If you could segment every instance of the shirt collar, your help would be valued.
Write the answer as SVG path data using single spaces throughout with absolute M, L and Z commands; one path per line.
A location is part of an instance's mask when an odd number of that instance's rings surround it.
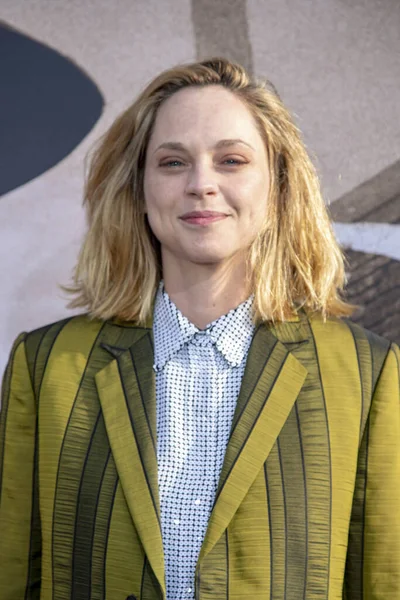
M 239 366 L 247 354 L 254 331 L 254 326 L 252 318 L 252 311 L 254 296 L 251 296 L 237 307 L 209 324 L 204 330 L 200 330 L 184 316 L 172 301 L 165 290 L 163 281 L 161 281 L 157 292 L 154 309 L 153 331 L 155 346 L 154 369 L 159 372 L 181 349 L 184 345 L 190 343 L 197 334 L 202 335 L 209 335 L 218 349 L 231 366 Z

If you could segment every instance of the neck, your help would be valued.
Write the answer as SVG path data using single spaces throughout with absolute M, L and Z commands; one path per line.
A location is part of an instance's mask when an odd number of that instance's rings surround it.
M 165 289 L 172 301 L 186 318 L 200 329 L 204 329 L 208 324 L 236 307 L 247 299 L 251 295 L 250 285 L 246 278 L 246 271 L 244 261 L 234 261 L 227 265 L 192 265 L 187 269 L 169 267 L 163 266 L 163 276 Z

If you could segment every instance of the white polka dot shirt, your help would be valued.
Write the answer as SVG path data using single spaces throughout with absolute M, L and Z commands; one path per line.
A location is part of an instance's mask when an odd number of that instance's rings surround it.
M 195 568 L 213 504 L 250 344 L 254 331 L 252 316 L 253 297 L 210 324 L 202 331 L 187 319 L 171 301 L 161 282 L 155 302 L 153 327 L 155 354 L 157 417 L 157 452 L 162 534 L 164 549 L 166 572 L 167 600 L 185 600 L 194 598 L 194 582 Z

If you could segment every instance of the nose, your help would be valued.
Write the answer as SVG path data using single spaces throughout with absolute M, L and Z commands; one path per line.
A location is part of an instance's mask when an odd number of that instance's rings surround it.
M 187 194 L 201 198 L 211 195 L 215 195 L 218 190 L 218 186 L 215 173 L 211 166 L 203 164 L 201 165 L 197 165 L 188 171 L 188 176 L 185 190 Z

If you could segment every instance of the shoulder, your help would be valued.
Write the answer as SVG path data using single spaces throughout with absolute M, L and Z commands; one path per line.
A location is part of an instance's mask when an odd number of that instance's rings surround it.
M 101 330 L 102 324 L 99 320 L 93 320 L 86 314 L 74 316 L 45 325 L 31 331 L 23 331 L 16 337 L 10 351 L 4 374 L 5 379 L 18 369 L 29 374 L 32 384 L 42 376 L 50 355 L 61 337 L 72 350 L 84 346 L 86 341 L 97 331 Z
M 48 324 L 42 326 L 34 330 L 22 334 L 25 342 L 27 354 L 35 353 L 41 347 L 45 346 L 51 348 L 59 337 L 68 337 L 72 342 L 82 343 L 87 337 L 92 335 L 96 331 L 100 330 L 104 323 L 98 319 L 92 319 L 86 314 L 81 314 L 70 317 Z
M 11 360 L 22 343 L 24 347 L 26 360 L 28 368 L 32 381 L 38 378 L 38 373 L 43 371 L 54 349 L 61 346 L 71 352 L 84 350 L 93 345 L 99 333 L 106 324 L 98 319 L 92 319 L 86 314 L 77 315 L 50 323 L 30 331 L 21 333 L 15 340 L 11 354 Z
M 313 334 L 316 338 L 324 337 L 328 341 L 338 339 L 356 342 L 361 340 L 367 344 L 371 351 L 387 353 L 392 343 L 391 340 L 381 336 L 362 326 L 348 318 L 328 317 L 324 320 L 321 315 L 318 314 L 306 315 Z
M 329 317 L 324 321 L 320 315 L 308 315 L 308 320 L 317 352 L 326 357 L 330 357 L 332 361 L 340 360 L 340 364 L 355 365 L 363 376 L 372 380 L 372 389 L 375 385 L 390 353 L 398 351 L 397 345 L 391 341 L 367 329 L 347 318 Z
M 131 346 L 148 328 L 132 322 L 126 322 L 115 319 L 105 320 L 94 318 L 87 314 L 81 314 L 45 325 L 39 328 L 20 335 L 16 342 L 24 342 L 26 359 L 33 380 L 41 380 L 44 370 L 56 363 L 64 368 L 68 368 L 82 361 L 86 362 L 91 359 L 96 360 L 104 351 L 105 346 L 112 346 L 125 349 Z

